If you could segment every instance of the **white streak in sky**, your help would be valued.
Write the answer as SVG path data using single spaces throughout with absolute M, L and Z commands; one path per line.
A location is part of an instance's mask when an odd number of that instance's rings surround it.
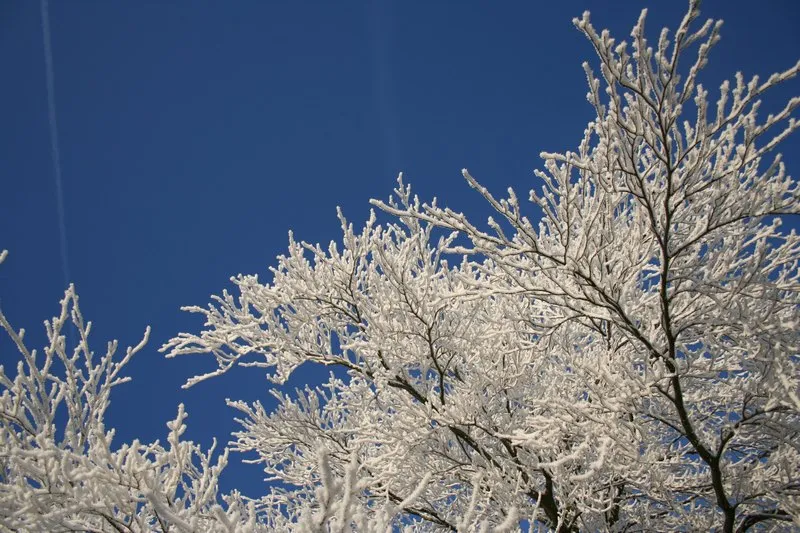
M 395 97 L 393 83 L 390 50 L 392 25 L 390 19 L 392 15 L 392 0 L 377 0 L 370 3 L 369 14 L 373 75 L 373 92 L 379 126 L 383 144 L 383 154 L 389 175 L 394 176 L 401 170 L 401 164 L 402 154 L 396 126 Z
M 60 243 L 61 267 L 65 285 L 68 286 L 70 282 L 70 277 L 64 203 L 62 178 L 55 101 L 55 87 L 53 61 L 48 4 L 48 0 L 41 0 L 41 19 L 45 61 L 48 107 L 48 117 L 51 145 L 51 152 L 55 184 Z

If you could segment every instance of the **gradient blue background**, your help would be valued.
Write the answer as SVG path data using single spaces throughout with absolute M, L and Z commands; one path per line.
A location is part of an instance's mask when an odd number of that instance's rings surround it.
M 482 217 L 487 211 L 459 175 L 463 166 L 493 190 L 538 188 L 532 176 L 540 152 L 577 148 L 586 122 L 592 119 L 581 62 L 594 57 L 590 44 L 572 27 L 571 19 L 589 8 L 597 27 L 608 27 L 618 39 L 627 38 L 644 1 L 477 2 L 103 1 L 52 1 L 50 6 L 57 114 L 63 179 L 69 277 L 77 286 L 85 316 L 95 322 L 94 348 L 100 352 L 111 337 L 125 345 L 137 342 L 147 324 L 154 326 L 150 344 L 127 368 L 134 381 L 116 390 L 107 422 L 117 428 L 117 441 L 163 438 L 180 401 L 189 412 L 187 437 L 208 446 L 215 435 L 223 443 L 237 426 L 223 398 L 260 399 L 272 406 L 262 370 L 244 368 L 186 391 L 179 388 L 187 378 L 214 367 L 210 358 L 165 359 L 156 349 L 180 331 L 200 331 L 200 319 L 179 311 L 180 305 L 204 304 L 237 273 L 259 273 L 268 280 L 267 267 L 285 250 L 289 228 L 302 240 L 328 242 L 340 235 L 334 209 L 338 204 L 356 225 L 368 216 L 368 199 L 387 197 L 400 170 L 422 196 Z M 66 284 L 61 263 L 55 182 L 51 159 L 40 7 L 36 0 L 0 1 L 0 248 L 11 252 L 0 272 L 1 307 L 17 327 L 27 327 L 32 344 L 43 340 L 42 320 L 54 314 Z M 703 5 L 703 17 L 725 18 L 722 40 L 713 53 L 705 80 L 713 95 L 722 79 L 737 70 L 765 75 L 790 66 L 800 57 L 800 3 L 791 0 L 762 2 L 710 0 Z M 236 455 L 222 483 L 224 491 L 236 486 L 254 497 L 266 490 L 259 467 L 239 464 Z M 681 1 L 652 1 L 648 26 L 653 43 L 662 25 L 676 27 L 687 5 Z M 782 146 L 790 170 L 800 174 L 800 138 L 796 135 Z M 800 91 L 800 81 L 794 80 L 767 98 L 769 110 Z M 0 361 L 8 366 L 18 358 L 5 337 L 0 342 Z M 303 368 L 289 384 L 293 387 L 326 374 Z

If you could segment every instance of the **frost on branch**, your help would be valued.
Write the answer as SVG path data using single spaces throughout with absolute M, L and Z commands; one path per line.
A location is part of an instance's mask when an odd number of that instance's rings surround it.
M 325 248 L 293 240 L 266 284 L 253 275 L 234 278 L 238 295 L 225 292 L 206 308 L 187 308 L 205 317 L 205 331 L 177 336 L 163 348 L 171 355 L 213 353 L 219 368 L 186 384 L 191 385 L 240 365 L 263 367 L 275 383 L 283 383 L 300 364 L 317 363 L 334 369 L 327 383 L 290 393 L 273 391 L 279 406 L 270 413 L 260 403 L 228 402 L 240 413 L 242 430 L 234 435 L 234 450 L 255 452 L 265 473 L 280 484 L 259 500 L 217 495 L 217 479 L 228 458 L 180 440 L 186 429 L 182 405 L 163 445 L 134 442 L 117 446 L 103 422 L 112 388 L 126 380 L 121 371 L 147 338 L 115 362 L 116 343 L 98 358 L 87 345 L 92 324 L 83 322 L 72 287 L 66 292 L 59 314 L 46 324 L 48 346 L 38 355 L 0 312 L 0 322 L 22 356 L 13 378 L 0 368 L 0 524 L 5 529 L 27 531 L 420 531 L 517 531 L 525 524 L 548 531 L 788 530 L 800 526 L 800 347 L 798 327 L 800 237 L 781 223 L 798 212 L 798 186 L 772 151 L 796 127 L 797 97 L 765 119 L 758 116 L 760 95 L 797 74 L 797 66 L 763 80 L 741 76 L 722 84 L 715 103 L 699 79 L 721 27 L 710 20 L 696 28 L 696 2 L 673 36 L 663 30 L 654 48 L 647 44 L 644 12 L 627 44 L 594 29 L 587 14 L 575 21 L 599 56 L 599 75 L 587 62 L 588 98 L 596 113 L 575 153 L 544 154 L 543 187 L 528 196 L 544 215 L 533 223 L 513 190 L 498 198 L 464 170 L 464 177 L 497 213 L 484 227 L 455 211 L 420 202 L 400 179 L 394 198 L 375 204 L 395 219 L 380 225 L 374 213 L 360 231 L 340 216 L 344 239 Z M 62 332 L 71 322 L 78 332 L 78 344 L 69 347 Z
M 598 54 L 599 70 L 585 63 L 590 102 L 596 114 L 575 153 L 543 153 L 544 169 L 535 173 L 544 186 L 528 195 L 544 216 L 531 222 L 514 191 L 497 198 L 464 170 L 464 177 L 497 213 L 484 228 L 459 212 L 420 202 L 400 179 L 394 199 L 374 204 L 397 218 L 381 226 L 374 214 L 360 232 L 342 218 L 343 241 L 325 248 L 293 240 L 266 284 L 253 275 L 233 278 L 238 295 L 226 291 L 206 308 L 188 307 L 206 319 L 201 334 L 181 334 L 163 347 L 172 356 L 211 352 L 219 364 L 214 373 L 192 379 L 188 386 L 241 364 L 264 368 L 280 384 L 299 366 L 311 362 L 339 369 L 324 386 L 278 395 L 279 407 L 269 414 L 261 404 L 230 403 L 244 415 L 235 447 L 256 453 L 267 474 L 293 488 L 261 502 L 294 525 L 307 516 L 297 506 L 325 509 L 335 482 L 355 489 L 343 492 L 367 514 L 392 501 L 401 509 L 394 525 L 419 530 L 461 531 L 483 527 L 516 528 L 525 520 L 539 528 L 561 532 L 785 529 L 800 526 L 800 347 L 798 327 L 800 237 L 780 224 L 787 216 L 798 215 L 800 190 L 773 149 L 799 125 L 793 116 L 800 98 L 794 98 L 773 115 L 758 117 L 761 95 L 797 74 L 798 64 L 765 80 L 738 75 L 721 85 L 715 103 L 701 82 L 702 71 L 719 36 L 721 22 L 698 23 L 698 2 L 694 1 L 674 35 L 664 29 L 653 47 L 646 38 L 644 11 L 626 44 L 594 28 L 587 13 L 574 22 Z M 401 505 L 413 493 L 414 504 Z
M 0 529 L 11 531 L 63 531 L 120 532 L 169 531 L 250 532 L 256 529 L 254 508 L 236 493 L 226 497 L 226 510 L 218 503 L 217 480 L 227 461 L 227 451 L 213 461 L 213 448 L 206 454 L 193 443 L 180 441 L 186 415 L 181 404 L 176 419 L 168 424 L 170 430 L 166 446 L 135 441 L 115 448 L 112 444 L 115 431 L 105 429 L 104 418 L 112 388 L 129 380 L 120 371 L 145 344 L 149 335 L 149 327 L 139 345 L 127 349 L 122 359 L 115 360 L 117 341 L 108 343 L 106 354 L 99 356 L 88 347 L 91 322 L 84 322 L 74 288 L 70 286 L 61 302 L 59 314 L 45 323 L 48 341 L 42 352 L 29 349 L 24 341 L 25 330 L 15 330 L 0 310 L 0 324 L 22 355 L 13 378 L 0 366 Z M 72 325 L 77 333 L 77 346 L 68 346 L 64 330 Z
M 593 403 L 618 416 L 615 425 L 633 430 L 636 454 L 623 472 L 614 472 L 613 482 L 621 491 L 617 501 L 610 503 L 616 522 L 635 523 L 648 530 L 699 529 L 745 530 L 761 523 L 777 528 L 798 517 L 800 497 L 798 419 L 798 256 L 800 240 L 794 231 L 783 231 L 781 221 L 800 210 L 798 184 L 788 175 L 779 155 L 766 157 L 798 124 L 793 116 L 800 99 L 795 97 L 776 113 L 759 119 L 760 96 L 775 85 L 797 75 L 798 64 L 763 81 L 737 74 L 733 83 L 723 82 L 715 105 L 698 79 L 722 24 L 709 21 L 693 29 L 698 13 L 695 1 L 671 40 L 664 29 L 654 49 L 645 39 L 644 12 L 632 33 L 632 44 L 618 43 L 605 31 L 597 33 L 587 14 L 574 21 L 598 53 L 602 83 L 587 62 L 588 98 L 597 113 L 576 153 L 542 154 L 546 169 L 535 173 L 544 183 L 541 192 L 531 191 L 529 199 L 545 213 L 538 225 L 528 221 L 513 190 L 505 200 L 494 196 L 465 171 L 465 179 L 496 209 L 505 226 L 492 221 L 482 230 L 457 213 L 431 205 L 407 207 L 377 203 L 388 212 L 464 233 L 473 246 L 458 249 L 487 257 L 500 277 L 492 285 L 527 296 L 547 310 L 539 315 L 536 340 L 565 348 L 565 369 L 603 365 L 581 386 Z M 524 430 L 523 446 L 540 446 L 541 433 Z M 579 419 L 589 416 L 565 405 Z M 678 63 L 692 54 L 688 69 Z M 474 291 L 486 290 L 486 284 L 474 283 Z

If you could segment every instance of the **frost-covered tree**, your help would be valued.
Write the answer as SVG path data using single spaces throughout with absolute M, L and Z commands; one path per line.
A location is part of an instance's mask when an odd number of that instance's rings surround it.
M 374 203 L 397 219 L 380 226 L 373 216 L 359 232 L 342 220 L 343 242 L 324 248 L 293 241 L 266 284 L 253 275 L 234 278 L 239 295 L 224 293 L 209 308 L 189 308 L 204 315 L 207 327 L 200 335 L 182 334 L 165 346 L 171 356 L 200 352 L 215 355 L 221 374 L 237 363 L 269 368 L 271 379 L 282 383 L 299 364 L 311 362 L 345 369 L 322 387 L 278 396 L 280 407 L 268 414 L 260 404 L 230 403 L 243 414 L 243 430 L 236 435 L 235 449 L 257 452 L 268 474 L 306 495 L 321 483 L 316 457 L 324 453 L 334 474 L 345 477 L 354 456 L 361 474 L 358 497 L 367 511 L 379 501 L 400 502 L 426 481 L 414 505 L 401 507 L 407 523 L 419 529 L 463 530 L 464 522 L 498 524 L 513 516 L 545 529 L 600 531 L 746 530 L 756 525 L 778 529 L 800 519 L 800 449 L 798 327 L 800 238 L 780 228 L 784 216 L 798 213 L 798 189 L 778 157 L 761 160 L 798 125 L 791 116 L 800 97 L 763 119 L 757 118 L 760 94 L 797 73 L 798 65 L 762 81 L 737 74 L 733 83 L 724 82 L 714 105 L 698 79 L 721 25 L 710 20 L 696 27 L 699 6 L 694 2 L 675 33 L 664 30 L 653 48 L 645 39 L 644 12 L 633 30 L 630 45 L 595 30 L 586 14 L 575 22 L 599 55 L 601 82 L 585 63 L 595 114 L 576 153 L 544 154 L 543 191 L 529 194 L 540 223 L 531 223 L 513 191 L 499 200 L 464 171 L 465 177 L 499 215 L 483 229 L 458 212 L 419 202 L 401 182 L 392 200 Z M 298 497 L 289 490 L 282 501 L 289 508 Z
M 232 445 L 235 451 L 254 452 L 267 475 L 278 483 L 267 496 L 251 501 L 235 493 L 218 502 L 215 481 L 226 455 L 213 467 L 211 455 L 178 440 L 185 415 L 180 409 L 166 447 L 134 443 L 113 451 L 101 417 L 120 365 L 109 356 L 94 364 L 83 335 L 74 355 L 68 356 L 58 332 L 75 297 L 70 290 L 48 332 L 51 344 L 43 363 L 27 353 L 20 336 L 1 318 L 24 357 L 15 382 L 3 376 L 3 477 L 0 516 L 12 528 L 40 530 L 74 521 L 80 530 L 275 531 L 620 531 L 791 530 L 800 526 L 800 236 L 780 225 L 786 216 L 798 214 L 800 190 L 778 157 L 764 156 L 798 126 L 792 115 L 800 97 L 763 119 L 757 118 L 760 94 L 798 73 L 799 64 L 766 80 L 723 82 L 715 106 L 698 79 L 721 26 L 711 20 L 697 27 L 698 3 L 694 2 L 673 36 L 663 29 L 654 49 L 645 38 L 643 13 L 627 45 L 595 30 L 586 14 L 574 23 L 597 51 L 602 83 L 585 63 L 595 114 L 576 153 L 544 154 L 541 192 L 531 191 L 528 216 L 513 191 L 498 199 L 464 171 L 464 176 L 498 214 L 483 226 L 454 211 L 419 201 L 401 179 L 393 197 L 377 204 L 387 221 L 372 217 L 357 230 L 340 213 L 343 241 L 324 247 L 293 240 L 265 284 L 255 275 L 235 277 L 236 295 L 225 291 L 207 307 L 187 307 L 206 318 L 202 333 L 179 335 L 163 346 L 168 355 L 213 354 L 219 367 L 186 383 L 190 387 L 239 365 L 263 368 L 280 385 L 302 364 L 327 365 L 333 370 L 327 383 L 290 394 L 273 390 L 279 406 L 269 413 L 260 403 L 231 402 L 243 424 Z M 70 423 L 63 439 L 52 429 L 57 402 L 67 402 Z M 67 378 L 57 377 L 48 360 L 63 361 Z M 88 330 L 77 312 L 72 315 L 80 331 Z
M 129 380 L 121 372 L 135 354 L 143 348 L 149 335 L 149 327 L 140 343 L 128 349 L 122 358 L 115 360 L 117 341 L 108 343 L 106 353 L 99 357 L 88 346 L 91 323 L 84 321 L 74 289 L 70 286 L 61 302 L 58 315 L 45 323 L 48 342 L 42 353 L 28 348 L 24 340 L 26 330 L 15 330 L 0 310 L 0 324 L 22 355 L 13 380 L 0 365 L 0 531 L 55 532 L 70 531 L 93 532 L 169 531 L 172 526 L 182 531 L 245 532 L 254 531 L 256 516 L 253 503 L 247 503 L 237 492 L 224 497 L 226 510 L 218 502 L 217 478 L 227 462 L 227 450 L 213 461 L 213 449 L 205 453 L 193 443 L 179 440 L 186 429 L 184 407 L 180 404 L 176 419 L 168 424 L 167 444 L 132 442 L 113 447 L 114 430 L 105 428 L 104 419 L 112 389 Z M 68 346 L 64 330 L 71 325 L 77 333 L 76 346 Z M 6 256 L 4 251 L 0 256 L 0 264 Z

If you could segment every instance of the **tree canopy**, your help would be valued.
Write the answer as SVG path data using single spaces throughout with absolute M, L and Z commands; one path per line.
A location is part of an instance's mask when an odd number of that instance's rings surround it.
M 92 324 L 84 322 L 72 287 L 47 328 L 49 344 L 38 356 L 0 312 L 0 322 L 23 355 L 14 378 L 0 370 L 0 463 L 0 525 L 13 530 L 38 531 L 480 531 L 639 531 L 789 529 L 800 527 L 800 341 L 798 336 L 800 293 L 800 237 L 781 223 L 798 212 L 800 190 L 773 149 L 799 125 L 792 116 L 800 100 L 792 97 L 778 112 L 758 118 L 761 93 L 797 74 L 800 63 L 765 80 L 737 75 L 711 101 L 700 77 L 722 23 L 697 23 L 699 2 L 693 1 L 675 33 L 663 29 L 654 45 L 645 38 L 645 10 L 625 43 L 593 28 L 588 12 L 573 21 L 595 50 L 600 68 L 584 64 L 595 114 L 575 152 L 541 154 L 545 164 L 527 207 L 510 188 L 503 198 L 491 193 L 464 169 L 464 177 L 496 213 L 484 224 L 415 196 L 400 177 L 393 195 L 358 229 L 340 215 L 342 239 L 325 247 L 292 239 L 265 283 L 256 275 L 241 275 L 206 307 L 186 307 L 205 319 L 201 333 L 181 333 L 161 348 L 170 358 L 194 353 L 214 356 L 217 370 L 188 380 L 191 387 L 240 365 L 263 368 L 274 383 L 284 383 L 298 366 L 311 363 L 332 367 L 328 382 L 289 394 L 272 390 L 280 405 L 269 413 L 261 404 L 230 400 L 243 426 L 231 444 L 232 451 L 255 452 L 258 464 L 276 484 L 268 495 L 218 494 L 217 479 L 228 457 L 181 440 L 186 415 L 181 405 L 165 444 L 132 442 L 117 446 L 103 420 L 111 389 L 126 380 L 120 371 L 147 339 L 115 360 L 116 343 L 98 360 L 86 342 Z M 68 346 L 62 330 L 70 320 L 80 333 L 76 346 Z M 66 424 L 59 424 L 58 409 L 66 409 Z

